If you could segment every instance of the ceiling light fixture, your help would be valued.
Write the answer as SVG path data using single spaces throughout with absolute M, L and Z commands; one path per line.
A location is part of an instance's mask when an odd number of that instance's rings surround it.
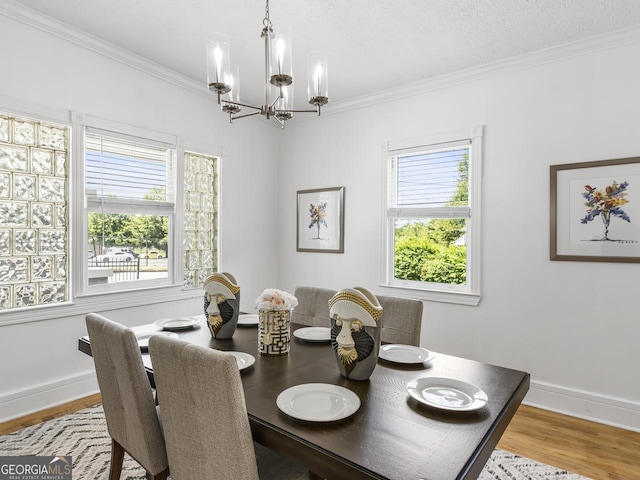
M 265 16 L 261 35 L 265 44 L 265 103 L 259 107 L 240 102 L 239 73 L 238 66 L 230 62 L 229 39 L 227 35 L 220 33 L 211 34 L 207 38 L 207 77 L 209 89 L 217 94 L 218 103 L 221 107 L 222 111 L 229 114 L 230 124 L 234 120 L 259 114 L 268 118 L 274 118 L 283 129 L 286 121 L 292 118 L 294 113 L 314 112 L 320 115 L 322 106 L 328 102 L 328 73 L 326 56 L 316 53 L 308 54 L 308 94 L 309 102 L 316 110 L 293 110 L 293 79 L 290 35 L 274 35 L 272 22 L 269 17 L 269 0 L 266 0 Z M 253 109 L 253 112 L 237 116 L 243 107 Z

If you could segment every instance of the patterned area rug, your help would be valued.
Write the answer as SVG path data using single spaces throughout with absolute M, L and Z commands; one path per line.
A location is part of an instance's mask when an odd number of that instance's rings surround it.
M 73 480 L 99 480 L 108 478 L 111 440 L 107 432 L 102 406 L 96 406 L 30 427 L 11 434 L 0 436 L 0 456 L 43 455 L 71 455 L 73 462 Z M 586 480 L 582 476 L 568 472 L 496 449 L 478 479 L 484 480 Z M 308 480 L 307 470 L 292 462 L 282 462 L 282 458 L 271 454 L 269 450 L 256 445 L 260 468 L 260 477 L 276 480 Z M 120 480 L 145 480 L 144 470 L 130 457 L 126 456 Z

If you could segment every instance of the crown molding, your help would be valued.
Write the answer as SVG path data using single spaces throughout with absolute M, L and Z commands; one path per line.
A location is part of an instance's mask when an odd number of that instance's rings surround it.
M 5 0 L 5 10 L 0 9 L 0 14 L 57 37 L 108 58 L 177 86 L 193 92 L 213 101 L 211 94 L 207 88 L 192 79 L 124 49 L 97 37 L 53 19 L 34 10 L 18 3 L 14 0 Z
M 330 115 L 419 95 L 501 74 L 525 69 L 595 52 L 632 44 L 640 43 L 640 25 L 629 28 L 552 47 L 494 62 L 406 84 L 386 90 L 327 105 L 323 109 L 323 115 Z
M 423 94 L 445 88 L 478 80 L 488 77 L 550 63 L 569 58 L 640 42 L 640 25 L 625 29 L 564 44 L 475 67 L 410 83 L 397 87 L 339 102 L 329 104 L 323 108 L 323 115 L 330 115 Z M 57 21 L 18 3 L 14 0 L 5 0 L 4 10 L 0 9 L 0 13 L 8 17 L 77 45 L 199 95 L 210 101 L 215 101 L 206 87 L 190 78 L 87 33 Z M 290 122 L 295 123 L 306 121 L 298 116 Z

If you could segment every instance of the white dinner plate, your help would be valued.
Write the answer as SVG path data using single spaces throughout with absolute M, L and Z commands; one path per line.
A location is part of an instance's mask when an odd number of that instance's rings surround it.
M 227 353 L 232 355 L 235 357 L 239 370 L 245 369 L 249 367 L 255 363 L 255 357 L 252 355 L 244 352 L 226 351 L 223 353 Z
M 199 323 L 202 319 L 197 316 L 187 316 L 189 317 L 171 318 L 167 318 L 158 320 L 154 322 L 156 326 L 160 327 L 164 330 L 173 331 L 183 330 L 192 328 Z
M 173 338 L 177 338 L 178 334 L 172 332 L 160 331 L 156 331 L 154 332 L 149 332 L 136 334 L 136 338 L 138 342 L 139 347 L 143 350 L 148 350 L 148 345 L 149 339 L 154 335 L 164 335 Z
M 358 410 L 361 403 L 359 397 L 349 389 L 337 385 L 318 383 L 308 383 L 290 387 L 279 394 L 276 400 L 276 404 L 281 411 L 297 419 L 318 422 L 328 422 L 347 418 Z
M 312 342 L 326 342 L 331 340 L 331 329 L 327 327 L 306 327 L 304 328 L 300 328 L 294 331 L 293 334 L 296 338 L 307 341 Z
M 243 326 L 247 326 L 258 325 L 259 321 L 259 315 L 257 314 L 240 314 L 238 317 L 238 321 L 237 325 Z
M 462 381 L 450 378 L 429 377 L 415 379 L 408 383 L 406 388 L 409 394 L 415 399 L 422 403 L 436 408 L 453 411 L 470 411 L 479 409 L 485 406 L 488 401 L 488 397 L 486 393 L 478 387 Z
M 431 352 L 423 348 L 410 345 L 398 344 L 387 344 L 380 347 L 379 357 L 385 360 L 392 362 L 406 364 L 414 364 L 428 362 L 434 358 L 434 354 Z

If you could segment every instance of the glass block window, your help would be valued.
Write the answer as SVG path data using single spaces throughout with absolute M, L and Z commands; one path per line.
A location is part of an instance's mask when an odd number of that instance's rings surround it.
M 184 286 L 190 288 L 201 287 L 204 279 L 213 273 L 218 271 L 218 158 L 189 152 L 185 152 L 184 183 L 184 236 L 183 240 L 184 254 Z
M 0 113 L 0 310 L 27 307 L 65 302 L 68 298 L 68 236 L 67 225 L 69 128 L 62 126 Z

